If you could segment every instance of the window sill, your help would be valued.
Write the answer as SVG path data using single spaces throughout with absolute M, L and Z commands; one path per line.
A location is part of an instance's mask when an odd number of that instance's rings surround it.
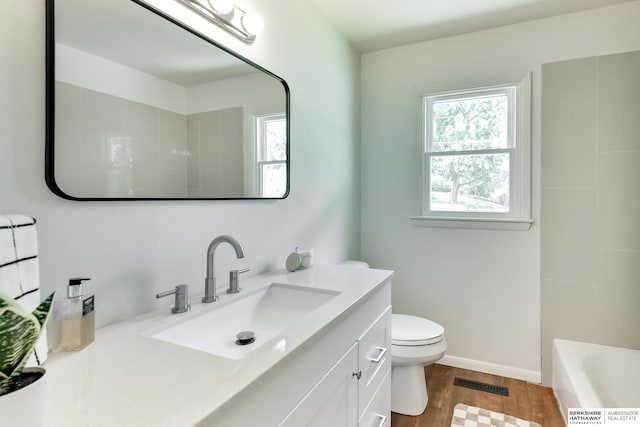
M 505 219 L 483 218 L 467 218 L 443 217 L 413 216 L 410 219 L 413 226 L 420 227 L 449 228 L 473 229 L 496 230 L 519 231 L 528 231 L 531 227 L 533 220 L 529 219 Z

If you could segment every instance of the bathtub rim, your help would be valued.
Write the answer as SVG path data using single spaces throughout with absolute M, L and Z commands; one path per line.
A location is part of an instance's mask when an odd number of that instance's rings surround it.
M 554 338 L 552 344 L 552 388 L 555 395 L 561 412 L 566 423 L 567 409 L 572 408 L 600 408 L 604 407 L 599 393 L 595 390 L 584 369 L 585 357 L 596 352 L 609 352 L 614 351 L 640 353 L 640 350 L 565 339 Z

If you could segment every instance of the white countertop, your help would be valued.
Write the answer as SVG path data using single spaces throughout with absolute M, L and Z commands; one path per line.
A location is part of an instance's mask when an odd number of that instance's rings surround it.
M 309 314 L 301 324 L 294 325 L 271 341 L 286 341 L 286 346 L 261 345 L 243 359 L 233 360 L 154 339 L 148 336 L 149 331 L 173 324 L 213 309 L 229 300 L 242 297 L 244 293 L 230 296 L 219 289 L 220 301 L 212 304 L 201 304 L 198 297 L 190 299 L 192 310 L 188 313 L 172 315 L 168 306 L 97 330 L 95 341 L 80 352 L 53 354 L 45 364 L 47 388 L 46 426 L 82 427 L 91 426 L 192 426 L 215 411 L 298 347 L 357 305 L 368 295 L 391 278 L 391 271 L 340 266 L 316 266 L 312 268 L 292 273 L 281 271 L 241 279 L 241 288 L 247 291 L 273 282 L 341 291 L 339 295 Z M 201 290 L 194 287 L 189 290 L 193 293 Z

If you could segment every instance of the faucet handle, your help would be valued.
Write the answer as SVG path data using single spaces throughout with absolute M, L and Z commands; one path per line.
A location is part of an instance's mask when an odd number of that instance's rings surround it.
M 245 269 L 237 270 L 231 270 L 229 276 L 229 288 L 227 289 L 227 293 L 230 294 L 239 293 L 240 289 L 238 285 L 238 278 L 239 274 L 245 273 L 251 270 L 248 268 L 243 268 Z
M 182 313 L 186 312 L 190 310 L 190 306 L 188 304 L 188 284 L 180 284 L 175 287 L 175 289 L 163 292 L 156 294 L 156 298 L 159 299 L 171 295 L 175 295 L 175 300 L 174 307 L 172 307 L 171 311 L 173 314 Z

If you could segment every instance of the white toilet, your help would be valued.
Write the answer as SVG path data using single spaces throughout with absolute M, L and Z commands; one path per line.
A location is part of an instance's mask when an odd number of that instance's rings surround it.
M 419 415 L 425 410 L 428 400 L 424 367 L 441 359 L 445 354 L 447 347 L 443 327 L 436 323 L 420 317 L 400 314 L 392 314 L 392 334 L 391 410 L 397 413 L 414 416 Z
M 420 317 L 400 314 L 392 314 L 392 334 L 391 410 L 397 413 L 414 416 L 419 415 L 425 410 L 428 400 L 424 367 L 440 360 L 445 354 L 447 347 L 443 327 L 436 323 Z M 347 260 L 339 265 L 360 268 L 369 268 L 368 264 L 361 261 Z

